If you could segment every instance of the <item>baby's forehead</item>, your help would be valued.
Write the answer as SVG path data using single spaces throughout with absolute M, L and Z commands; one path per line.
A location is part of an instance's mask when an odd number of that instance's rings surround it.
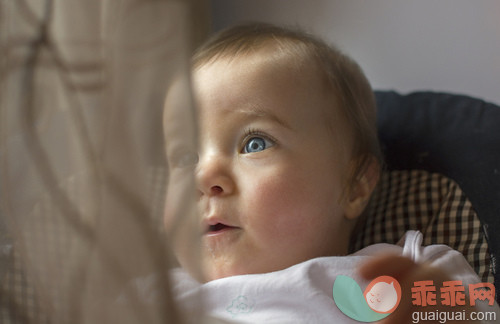
M 204 82 L 216 83 L 220 73 L 228 73 L 230 79 L 237 83 L 242 81 L 242 77 L 251 74 L 255 84 L 266 85 L 259 88 L 273 88 L 273 96 L 292 96 L 298 94 L 306 98 L 306 103 L 302 109 L 310 111 L 317 109 L 324 113 L 324 122 L 338 129 L 337 122 L 342 119 L 335 90 L 329 84 L 324 72 L 320 71 L 318 64 L 311 59 L 292 52 L 283 51 L 275 47 L 266 47 L 251 52 L 220 56 L 198 67 L 195 71 L 203 75 Z M 241 87 L 239 94 L 251 96 L 256 93 L 251 91 L 249 87 Z M 212 92 L 219 91 L 219 87 L 211 87 Z
M 275 44 L 270 44 L 251 51 L 232 53 L 222 53 L 213 57 L 198 65 L 193 71 L 195 75 L 201 70 L 209 69 L 214 66 L 223 67 L 227 67 L 227 69 L 217 69 L 218 73 L 222 70 L 226 73 L 231 73 L 235 74 L 235 82 L 238 82 L 237 74 L 248 72 L 254 72 L 259 71 L 263 73 L 255 73 L 254 76 L 263 80 L 270 79 L 282 80 L 284 88 L 287 85 L 306 89 L 308 94 L 313 97 L 319 96 L 326 97 L 332 104 L 331 109 L 338 108 L 337 101 L 337 90 L 332 86 L 325 68 L 316 59 L 313 55 L 302 49 L 285 49 Z M 212 73 L 213 80 L 217 79 L 219 76 Z
M 311 95 L 322 95 L 326 93 L 332 95 L 334 92 L 328 81 L 326 73 L 315 60 L 301 51 L 295 50 L 285 50 L 275 44 L 271 44 L 251 51 L 222 53 L 215 55 L 201 63 L 198 63 L 193 70 L 195 76 L 202 70 L 215 66 L 221 66 L 228 67 L 227 73 L 239 74 L 239 73 L 260 71 L 264 73 L 256 73 L 255 76 L 263 79 L 281 76 L 289 83 L 295 86 L 305 86 L 312 92 Z M 213 75 L 214 80 L 219 76 Z
M 308 60 L 310 61 L 311 53 L 306 44 L 278 38 L 268 38 L 256 41 L 251 37 L 241 37 L 227 42 L 222 42 L 217 46 L 205 50 L 202 48 L 193 58 L 193 66 L 195 70 L 201 66 L 220 61 L 232 62 L 237 61 L 261 59 L 259 63 L 273 62 L 277 64 L 284 64 L 289 63 L 290 67 L 296 67 L 302 62 Z

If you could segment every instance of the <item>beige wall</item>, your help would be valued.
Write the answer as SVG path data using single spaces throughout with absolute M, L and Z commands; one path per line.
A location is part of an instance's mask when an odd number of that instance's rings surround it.
M 404 92 L 416 90 L 428 90 L 445 91 L 465 94 L 477 97 L 500 104 L 500 1 L 494 0 L 417 0 L 252 0 L 212 0 L 213 20 L 216 29 L 242 21 L 252 20 L 265 21 L 283 24 L 299 25 L 306 29 L 319 34 L 329 41 L 335 43 L 360 63 L 376 89 L 394 89 Z

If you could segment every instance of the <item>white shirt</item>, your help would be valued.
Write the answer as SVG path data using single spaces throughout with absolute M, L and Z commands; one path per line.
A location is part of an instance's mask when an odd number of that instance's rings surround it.
M 214 280 L 201 285 L 181 269 L 175 269 L 172 274 L 174 289 L 174 295 L 179 305 L 189 314 L 194 315 L 198 314 L 233 323 L 359 323 L 344 315 L 336 305 L 332 295 L 332 288 L 337 275 L 345 275 L 354 279 L 363 291 L 369 283 L 356 273 L 360 265 L 375 255 L 382 253 L 391 253 L 405 256 L 417 262 L 427 262 L 449 274 L 451 280 L 461 280 L 466 288 L 469 283 L 475 284 L 481 281 L 463 256 L 458 252 L 445 245 L 434 245 L 422 247 L 422 233 L 409 231 L 397 245 L 387 244 L 374 244 L 348 256 L 315 258 L 279 271 L 263 274 L 241 275 Z

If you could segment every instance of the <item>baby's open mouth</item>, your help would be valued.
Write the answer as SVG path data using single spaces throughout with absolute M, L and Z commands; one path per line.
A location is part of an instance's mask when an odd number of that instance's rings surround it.
M 227 230 L 236 229 L 237 227 L 230 226 L 222 223 L 216 223 L 218 224 L 210 225 L 209 225 L 207 230 L 206 233 L 207 234 L 214 234 L 222 232 Z

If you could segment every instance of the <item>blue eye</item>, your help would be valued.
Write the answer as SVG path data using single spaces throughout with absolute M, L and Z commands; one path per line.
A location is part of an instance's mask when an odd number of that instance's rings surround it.
M 243 150 L 243 153 L 254 153 L 262 151 L 268 148 L 273 145 L 269 141 L 261 137 L 251 137 L 246 143 Z

